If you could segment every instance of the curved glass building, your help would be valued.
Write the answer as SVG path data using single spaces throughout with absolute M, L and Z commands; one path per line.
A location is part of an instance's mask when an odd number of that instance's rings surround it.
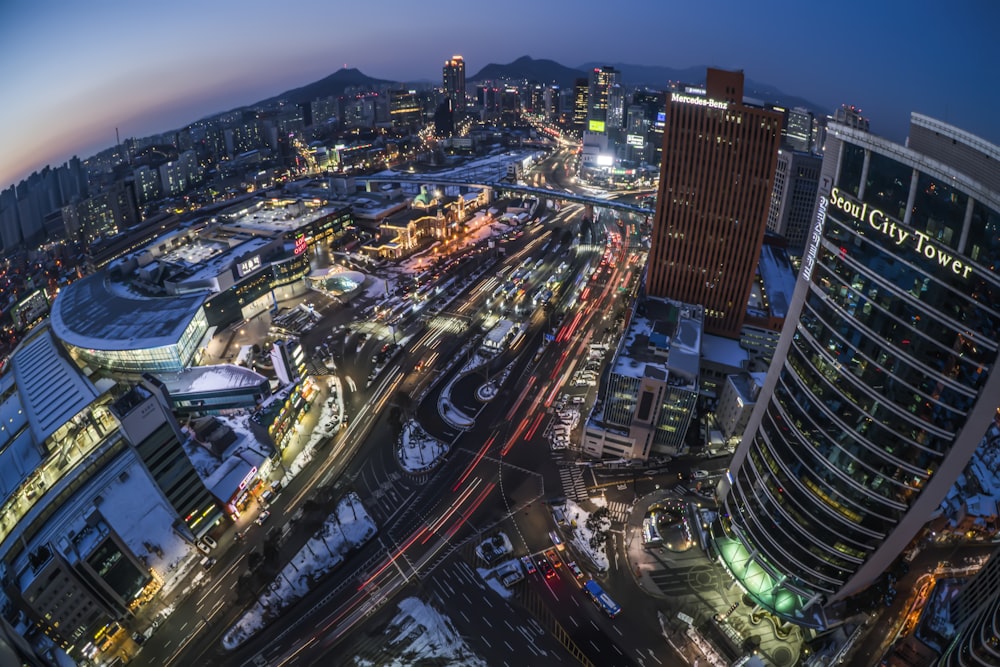
M 790 312 L 762 393 L 720 492 L 722 503 L 712 542 L 720 559 L 759 605 L 792 622 L 817 628 L 828 627 L 841 612 L 838 603 L 873 584 L 894 562 L 928 520 L 979 445 L 1000 404 L 1000 374 L 990 373 L 997 362 L 1000 316 L 1000 148 L 948 125 L 914 113 L 906 148 L 847 125 L 830 124 L 813 225 Z

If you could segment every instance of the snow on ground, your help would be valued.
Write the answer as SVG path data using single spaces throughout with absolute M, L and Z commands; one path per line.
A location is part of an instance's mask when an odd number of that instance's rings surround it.
M 571 500 L 566 500 L 565 514 L 573 529 L 572 541 L 576 549 L 585 554 L 599 570 L 606 572 L 610 566 L 604 543 L 596 549 L 591 547 L 590 540 L 593 535 L 593 531 L 587 527 L 587 520 L 591 514 Z M 611 522 L 609 518 L 604 518 L 596 528 L 607 533 L 611 528 Z M 604 498 L 590 499 L 599 506 L 606 505 Z
M 430 469 L 449 452 L 449 447 L 447 443 L 440 442 L 427 434 L 417 422 L 411 419 L 403 427 L 397 452 L 400 464 L 406 472 L 417 473 Z
M 399 602 L 399 612 L 390 623 L 385 634 L 395 634 L 388 641 L 389 646 L 399 646 L 400 654 L 390 662 L 384 663 L 384 667 L 403 667 L 419 664 L 446 664 L 452 667 L 487 667 L 487 663 L 476 655 L 460 635 L 449 618 L 430 605 L 413 596 Z M 359 667 L 370 667 L 376 663 L 355 658 L 354 663 Z
M 169 592 L 181 581 L 196 560 L 188 557 L 199 552 L 173 530 L 174 513 L 166 508 L 150 477 L 140 463 L 134 462 L 110 484 L 101 491 L 102 502 L 98 507 L 102 515 L 134 553 L 138 556 L 163 579 L 162 592 Z
M 513 596 L 513 590 L 504 586 L 500 580 L 502 575 L 510 571 L 512 562 L 520 569 L 522 568 L 519 562 L 515 561 L 506 561 L 498 566 L 490 569 L 482 568 L 476 568 L 477 572 L 487 585 L 500 596 L 505 599 L 511 599 Z
M 353 491 L 339 502 L 336 509 L 309 541 L 283 569 L 254 606 L 239 619 L 227 632 L 223 639 L 224 645 L 231 650 L 308 592 L 313 582 L 339 565 L 347 551 L 364 543 L 374 535 L 377 527 Z

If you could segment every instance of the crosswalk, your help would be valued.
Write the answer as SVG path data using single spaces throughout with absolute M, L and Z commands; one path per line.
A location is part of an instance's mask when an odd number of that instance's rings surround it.
M 586 485 L 583 479 L 581 468 L 577 465 L 572 467 L 562 468 L 559 473 L 564 492 L 567 497 L 579 502 L 586 500 L 589 497 Z
M 620 501 L 609 501 L 607 505 L 609 512 L 609 517 L 613 523 L 625 523 L 629 513 L 629 505 Z

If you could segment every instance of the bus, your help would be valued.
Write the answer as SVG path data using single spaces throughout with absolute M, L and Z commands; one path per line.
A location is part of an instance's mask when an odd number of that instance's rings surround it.
M 586 594 L 611 618 L 615 618 L 621 611 L 621 607 L 608 596 L 597 582 L 591 579 L 586 582 L 583 587 Z

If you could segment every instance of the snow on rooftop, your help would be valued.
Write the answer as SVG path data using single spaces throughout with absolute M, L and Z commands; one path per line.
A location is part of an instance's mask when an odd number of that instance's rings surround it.
M 644 302 L 646 311 L 642 314 L 636 313 L 623 337 L 620 351 L 615 360 L 612 372 L 620 376 L 633 378 L 650 377 L 665 381 L 672 377 L 689 386 L 697 382 L 700 364 L 700 350 L 702 343 L 702 309 L 698 307 L 662 299 L 648 298 Z
M 229 501 L 244 479 L 255 469 L 259 469 L 272 451 L 269 443 L 259 441 L 249 425 L 249 414 L 236 416 L 215 416 L 216 420 L 229 427 L 234 431 L 236 438 L 219 457 L 191 437 L 183 445 L 186 454 L 205 485 L 217 499 L 224 503 Z
M 98 509 L 110 526 L 118 533 L 133 552 L 143 560 L 164 579 L 164 587 L 173 583 L 174 576 L 180 573 L 180 564 L 192 551 L 193 547 L 174 531 L 173 526 L 177 518 L 175 512 L 167 506 L 160 492 L 141 464 L 135 460 L 123 474 L 101 491 L 102 502 L 98 505 Z
M 225 391 L 236 388 L 247 387 L 254 387 L 267 382 L 265 377 L 248 368 L 231 364 L 219 364 L 217 365 L 192 367 L 176 373 L 157 373 L 156 377 L 163 381 L 171 396 L 182 396 L 186 394 Z

